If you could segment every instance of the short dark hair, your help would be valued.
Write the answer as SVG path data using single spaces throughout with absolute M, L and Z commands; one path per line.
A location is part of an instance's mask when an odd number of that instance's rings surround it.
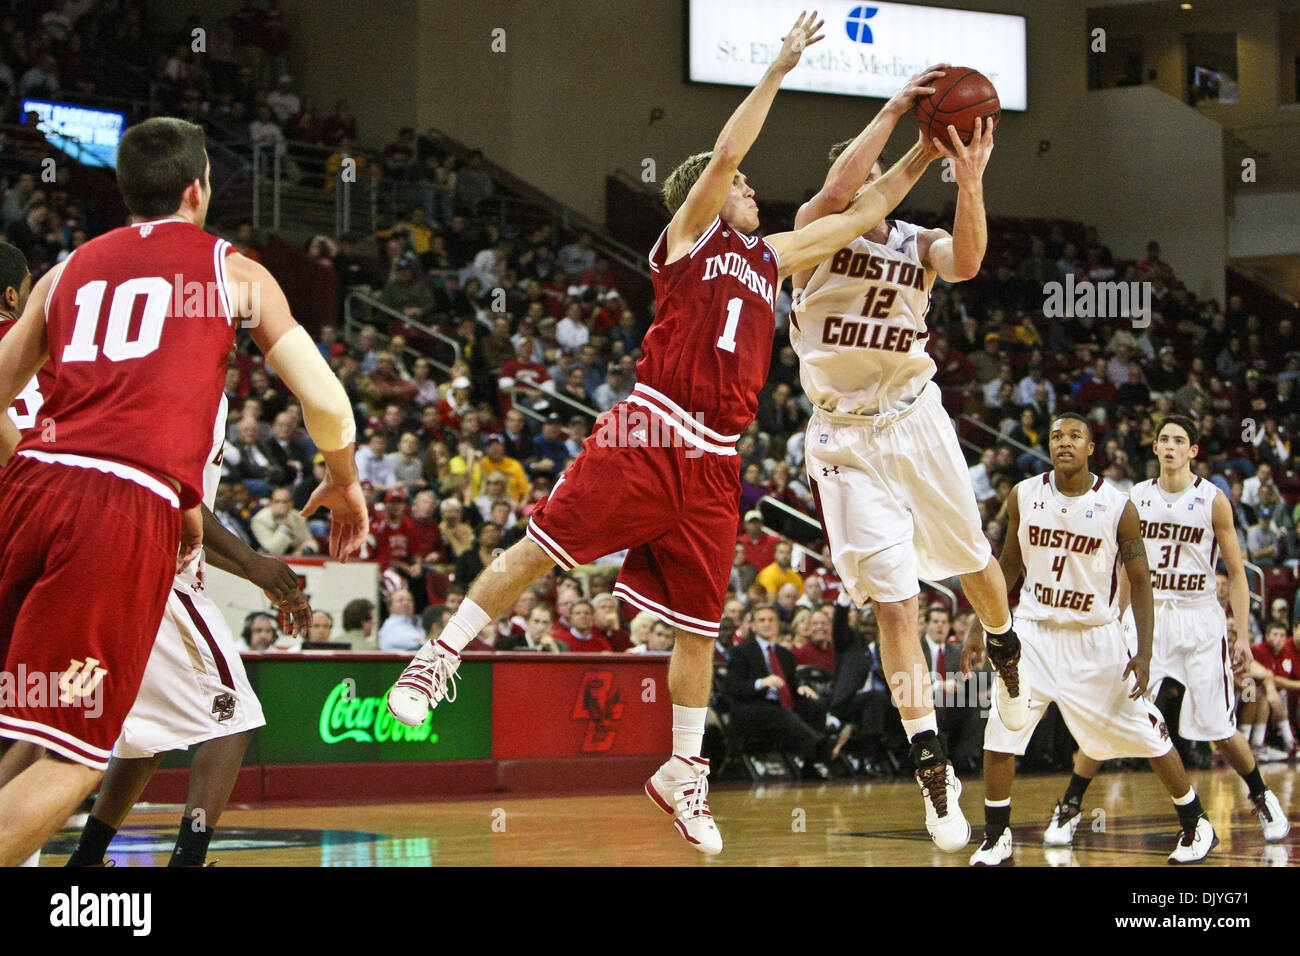
M 342 620 L 342 626 L 345 631 L 357 630 L 370 618 L 376 606 L 370 601 L 363 598 L 358 598 L 347 603 L 343 609 Z
M 8 242 L 0 241 L 0 297 L 6 289 L 13 288 L 17 293 L 21 288 L 22 283 L 29 273 L 28 262 L 20 249 Z
M 120 140 L 117 156 L 117 174 L 119 187 L 128 210 L 137 217 L 157 217 L 173 213 L 180 207 L 183 193 L 194 180 L 206 181 L 207 159 L 204 128 L 176 117 L 154 117 L 129 128 Z
M 832 166 L 839 157 L 854 141 L 854 139 L 848 139 L 833 145 L 828 152 L 828 161 Z M 877 156 L 877 161 L 883 168 L 888 168 L 889 164 L 883 151 Z
M 1089 441 L 1093 440 L 1093 432 L 1090 422 L 1082 415 L 1076 412 L 1071 411 L 1067 411 L 1054 416 L 1051 421 L 1074 420 L 1081 422 L 1087 431 Z
M 1197 445 L 1199 433 L 1196 425 L 1190 417 L 1175 414 L 1166 416 L 1157 430 L 1157 438 L 1166 426 L 1170 424 L 1176 425 L 1185 431 L 1190 445 Z
M 1279 628 L 1289 633 L 1290 628 L 1288 626 L 1286 622 L 1279 619 L 1272 619 L 1267 624 L 1264 631 L 1265 634 Z
M 952 613 L 946 606 L 939 604 L 931 604 L 926 608 L 925 617 L 926 623 L 929 623 L 935 613 L 944 613 L 948 618 L 951 623 L 952 617 Z

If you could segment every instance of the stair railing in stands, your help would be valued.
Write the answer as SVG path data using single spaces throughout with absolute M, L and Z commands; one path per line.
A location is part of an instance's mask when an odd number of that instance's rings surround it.
M 347 331 L 358 330 L 370 321 L 368 312 L 362 317 L 363 310 L 382 313 L 418 330 L 449 347 L 453 355 L 453 364 L 461 359 L 460 344 L 438 330 L 389 307 L 373 296 L 356 289 L 350 289 L 344 299 L 344 326 Z M 404 353 L 414 358 L 424 358 L 445 374 L 451 374 L 451 365 L 446 364 L 408 344 Z M 386 340 L 388 336 L 380 336 Z
M 1009 436 L 968 414 L 961 414 L 960 419 L 995 437 L 998 442 L 1010 445 L 1025 453 L 1029 454 L 1050 465 L 1050 458 L 1041 451 L 1027 446 L 1013 439 Z

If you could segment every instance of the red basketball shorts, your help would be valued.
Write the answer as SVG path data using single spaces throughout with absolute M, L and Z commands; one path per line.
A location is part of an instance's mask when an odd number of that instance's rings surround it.
M 105 769 L 125 718 L 136 697 L 176 571 L 180 525 L 178 508 L 159 494 L 131 480 L 88 467 L 38 461 L 18 455 L 0 473 L 0 660 L 0 736 L 34 742 L 68 759 L 96 769 Z
M 664 418 L 625 402 L 601 416 L 582 450 L 545 501 L 533 512 L 526 535 L 566 571 L 620 550 L 629 549 L 614 590 L 615 596 L 662 619 L 672 627 L 703 636 L 716 637 L 734 554 L 740 492 L 739 458 L 734 454 L 734 444 L 682 440 L 682 424 L 667 425 Z M 702 444 L 723 449 L 722 453 L 702 449 Z

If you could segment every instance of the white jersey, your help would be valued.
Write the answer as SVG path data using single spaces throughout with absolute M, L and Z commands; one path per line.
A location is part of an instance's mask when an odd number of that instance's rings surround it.
M 925 349 L 928 334 L 925 323 L 935 273 L 923 266 L 918 250 L 919 225 L 888 220 L 889 234 L 884 244 L 859 237 L 815 268 L 791 315 L 790 341 L 800 360 L 802 389 L 813 404 L 831 413 L 867 415 L 903 410 L 918 397 L 937 369 Z
M 228 400 L 223 392 L 220 400 L 214 424 L 213 443 L 203 470 L 203 504 L 209 511 L 214 508 L 217 489 L 221 479 L 228 408 Z M 202 571 L 203 555 L 201 550 L 199 556 L 184 569 L 176 575 L 175 585 L 192 588 L 201 587 L 200 575 Z
M 1184 605 L 1217 603 L 1215 569 L 1218 557 L 1218 545 L 1213 526 L 1213 506 L 1220 489 L 1196 476 L 1181 493 L 1171 494 L 1160 487 L 1158 479 L 1144 481 L 1134 486 L 1130 495 L 1141 521 L 1141 531 L 1146 547 L 1154 597 L 1157 602 L 1171 601 Z
M 1053 470 L 1045 474 L 1021 481 L 1015 488 L 1019 512 L 1018 538 L 1026 573 L 1016 617 L 1066 627 L 1094 627 L 1118 621 L 1118 524 L 1129 498 L 1098 476 L 1087 493 L 1074 498 L 1063 495 L 1056 490 Z

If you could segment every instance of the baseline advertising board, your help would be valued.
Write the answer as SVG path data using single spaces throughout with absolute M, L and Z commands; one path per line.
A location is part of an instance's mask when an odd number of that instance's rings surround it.
M 975 68 L 988 76 L 998 90 L 1002 110 L 1027 110 L 1026 17 L 888 2 L 862 3 L 841 0 L 817 5 L 824 22 L 824 39 L 806 50 L 794 70 L 785 78 L 781 89 L 884 98 L 892 96 L 914 74 L 937 61 Z M 688 0 L 687 79 L 694 82 L 753 87 L 779 52 L 783 34 L 810 5 L 797 0 Z

